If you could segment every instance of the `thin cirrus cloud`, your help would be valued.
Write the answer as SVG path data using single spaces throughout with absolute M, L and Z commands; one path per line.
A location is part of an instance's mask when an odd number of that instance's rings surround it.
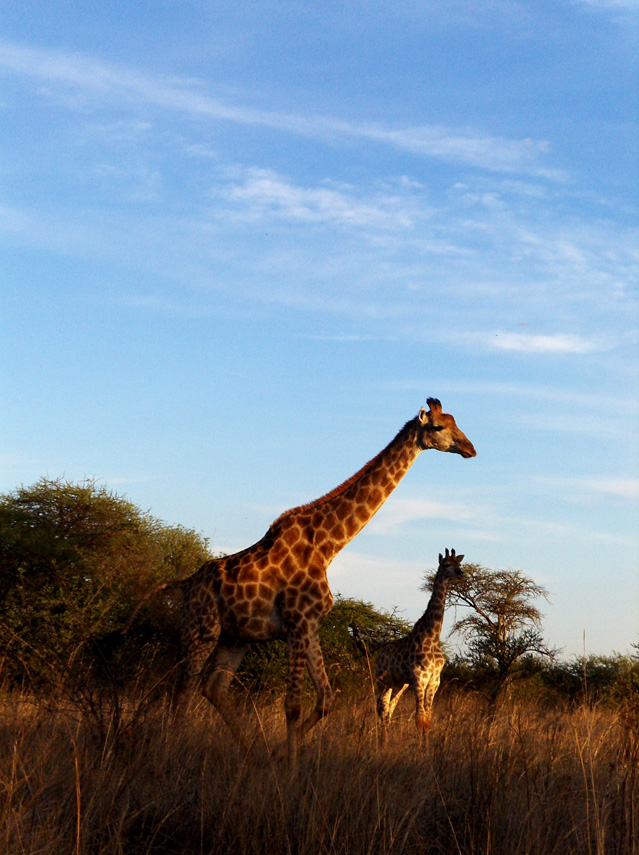
M 604 477 L 592 479 L 574 479 L 568 483 L 574 488 L 593 494 L 598 494 L 602 496 L 612 496 L 617 498 L 631 501 L 639 499 L 639 479 L 635 478 L 609 478 Z
M 395 498 L 392 504 L 384 508 L 384 512 L 374 518 L 370 525 L 370 529 L 372 533 L 384 535 L 394 533 L 401 526 L 426 519 L 436 519 L 467 523 L 476 520 L 477 512 L 461 504 L 443 503 L 424 500 L 416 500 Z
M 600 479 L 588 480 L 584 482 L 585 488 L 604 494 L 616 496 L 620 498 L 632 500 L 639 499 L 639 479 L 623 478 L 611 479 L 613 478 L 602 478 Z
M 486 338 L 487 343 L 494 348 L 507 351 L 518 351 L 523 353 L 552 354 L 587 354 L 605 349 L 602 344 L 573 334 L 531 334 L 507 332 L 498 332 Z
M 595 9 L 604 10 L 608 10 L 613 12 L 618 11 L 639 12 L 639 0 L 580 0 L 581 4 L 587 7 L 591 7 Z
M 271 170 L 249 167 L 243 180 L 227 189 L 221 194 L 229 200 L 244 206 L 249 215 L 258 216 L 271 214 L 281 218 L 307 222 L 326 222 L 345 225 L 370 226 L 386 229 L 410 227 L 414 222 L 406 209 L 406 200 L 382 194 L 367 200 L 357 198 L 352 190 L 338 189 L 327 187 L 302 187 L 294 184 Z
M 154 76 L 126 68 L 93 60 L 82 55 L 41 49 L 5 42 L 0 44 L 0 67 L 20 77 L 73 89 L 76 97 L 99 99 L 121 105 L 125 103 L 143 103 L 215 120 L 268 128 L 318 139 L 357 139 L 380 144 L 421 156 L 453 163 L 461 163 L 495 172 L 531 174 L 553 180 L 563 180 L 563 173 L 545 168 L 541 162 L 548 149 L 546 141 L 527 139 L 520 140 L 474 133 L 470 131 L 461 132 L 434 125 L 394 128 L 378 123 L 348 121 L 328 116 L 306 116 L 232 105 L 208 94 L 200 82 L 176 77 Z
M 554 496 L 561 494 L 564 500 L 570 504 L 577 504 L 585 502 L 591 504 L 600 501 L 609 504 L 610 499 L 616 499 L 623 503 L 634 504 L 639 498 L 639 478 L 631 477 L 603 475 L 599 477 L 579 477 L 539 476 L 537 482 L 545 492 L 551 491 Z M 605 424 L 599 423 L 598 435 L 609 432 Z M 588 419 L 593 419 L 592 414 L 588 413 Z

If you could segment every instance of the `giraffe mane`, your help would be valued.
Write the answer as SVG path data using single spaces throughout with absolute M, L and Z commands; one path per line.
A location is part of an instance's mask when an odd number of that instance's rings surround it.
M 270 527 L 270 530 L 285 518 L 290 515 L 308 511 L 320 506 L 345 492 L 348 488 L 370 470 L 403 433 L 407 433 L 412 429 L 417 420 L 417 416 L 407 422 L 398 432 L 391 442 L 356 472 L 339 485 L 320 497 L 307 503 L 292 508 L 285 511 L 277 517 Z

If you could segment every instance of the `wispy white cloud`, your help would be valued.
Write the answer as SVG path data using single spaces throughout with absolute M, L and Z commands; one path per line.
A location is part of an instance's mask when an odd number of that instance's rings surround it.
M 421 520 L 430 519 L 437 519 L 468 523 L 476 519 L 477 515 L 476 511 L 461 504 L 449 503 L 442 503 L 433 501 L 404 499 L 395 496 L 393 502 L 385 506 L 382 513 L 375 517 L 368 527 L 371 532 L 384 535 L 394 533 L 401 526 Z
M 529 139 L 513 140 L 501 137 L 478 135 L 471 132 L 461 133 L 439 126 L 428 126 L 394 129 L 372 124 L 345 125 L 343 130 L 350 135 L 386 144 L 414 154 L 451 162 L 457 162 L 497 172 L 529 173 L 554 180 L 563 180 L 566 176 L 559 171 L 543 168 L 539 162 L 549 149 L 547 141 Z
M 302 337 L 308 340 L 332 342 L 367 343 L 373 341 L 378 341 L 380 337 L 371 335 L 357 334 L 338 334 L 315 335 L 311 334 Z M 396 340 L 395 338 L 389 336 L 387 340 Z
M 354 548 L 350 548 L 338 554 L 329 570 L 329 577 L 332 587 L 335 582 L 338 590 L 339 584 L 344 582 L 355 585 L 366 588 L 366 582 L 363 587 L 360 581 L 368 579 L 369 586 L 376 583 L 379 588 L 400 584 L 409 586 L 409 590 L 415 592 L 419 586 L 424 575 L 437 565 L 437 554 L 429 555 L 425 561 L 413 561 L 395 558 L 391 563 L 387 558 L 369 554 Z M 385 602 L 393 602 L 392 598 L 385 598 Z
M 373 226 L 377 228 L 407 228 L 413 225 L 414 218 L 408 213 L 409 199 L 383 194 L 375 194 L 367 198 L 361 198 L 352 187 L 339 189 L 330 186 L 302 187 L 270 170 L 255 168 L 248 168 L 241 179 L 222 192 L 227 199 L 242 204 L 245 215 L 252 216 L 273 215 L 287 219 L 309 223 L 322 222 L 361 226 Z
M 329 116 L 292 114 L 274 110 L 264 110 L 227 103 L 207 93 L 201 82 L 177 77 L 162 77 L 91 59 L 82 55 L 42 49 L 5 42 L 0 44 L 0 67 L 22 78 L 34 80 L 41 84 L 71 89 L 80 100 L 67 100 L 68 106 L 83 106 L 82 98 L 97 99 L 120 104 L 139 102 L 214 120 L 261 127 L 322 139 L 340 139 L 373 142 L 427 158 L 468 165 L 495 172 L 531 174 L 556 180 L 564 176 L 543 165 L 549 146 L 544 140 L 515 139 L 433 125 L 395 128 L 372 122 L 354 122 Z
M 112 144 L 127 143 L 148 137 L 153 128 L 152 122 L 138 120 L 121 120 L 112 122 L 90 124 L 84 127 L 80 141 L 94 143 L 95 141 L 106 142 Z
M 469 347 L 478 346 L 495 350 L 538 355 L 582 355 L 611 350 L 610 345 L 598 336 L 589 338 L 571 333 L 530 333 L 499 330 L 488 332 L 454 331 L 444 333 L 441 337 L 450 341 L 456 341 Z
M 135 167 L 107 162 L 98 162 L 93 165 L 91 169 L 93 179 L 97 185 L 102 185 L 111 195 L 116 188 L 119 201 L 125 201 L 135 205 L 158 201 L 161 197 L 162 181 L 161 173 L 157 170 L 153 170 L 143 167 Z
M 0 204 L 0 231 L 10 235 L 20 235 L 29 231 L 32 226 L 32 218 L 25 212 L 12 206 Z
M 639 478 L 601 478 L 599 479 L 587 479 L 581 482 L 584 488 L 601 494 L 614 496 L 625 499 L 633 500 L 639 498 Z
M 501 350 L 543 354 L 583 354 L 590 353 L 604 349 L 600 343 L 572 334 L 532 334 L 508 332 L 501 332 L 487 335 L 485 340 L 491 347 Z
M 601 497 L 614 497 L 625 500 L 632 501 L 639 499 L 639 478 L 606 477 L 590 478 L 559 479 L 556 483 L 568 490 L 570 498 L 583 498 L 584 492 L 593 497 L 597 495 Z
M 614 11 L 621 10 L 632 12 L 639 12 L 639 0 L 574 0 L 575 4 L 602 10 Z

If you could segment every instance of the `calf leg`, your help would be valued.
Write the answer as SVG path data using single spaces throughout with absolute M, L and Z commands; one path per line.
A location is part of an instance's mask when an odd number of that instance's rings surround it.
M 391 719 L 394 712 L 401 697 L 406 689 L 408 688 L 409 684 L 405 682 L 397 692 L 392 699 L 390 703 L 388 714 L 388 723 L 390 724 Z
M 385 743 L 393 714 L 401 697 L 409 684 L 407 683 L 401 686 L 393 697 L 394 686 L 387 688 L 381 683 L 378 690 L 377 705 L 377 711 L 382 727 L 382 744 Z
M 440 671 L 430 675 L 430 680 L 425 675 L 421 680 L 421 687 L 417 694 L 416 717 L 416 721 L 418 733 L 418 739 L 421 745 L 423 736 L 429 732 L 432 720 L 432 709 L 434 698 L 440 683 Z

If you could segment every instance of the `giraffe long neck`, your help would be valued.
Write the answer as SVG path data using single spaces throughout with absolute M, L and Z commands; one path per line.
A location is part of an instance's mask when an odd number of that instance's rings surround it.
M 436 575 L 432 593 L 426 610 L 422 616 L 415 625 L 413 632 L 423 638 L 439 638 L 441 634 L 445 607 L 446 595 L 448 587 L 448 580 L 445 576 Z
M 327 561 L 331 560 L 370 520 L 384 503 L 402 479 L 422 449 L 417 440 L 417 418 L 407 423 L 391 442 L 381 452 L 341 485 L 317 500 L 284 513 L 271 527 L 272 532 L 278 525 L 286 525 L 287 518 L 307 525 L 313 532 L 315 543 L 323 545 L 322 550 Z

